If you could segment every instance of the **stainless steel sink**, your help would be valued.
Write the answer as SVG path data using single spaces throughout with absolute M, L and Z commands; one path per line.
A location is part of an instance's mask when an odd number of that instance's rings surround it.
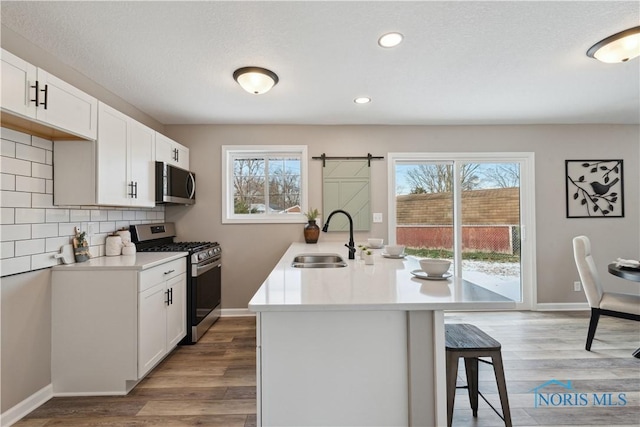
M 292 264 L 293 267 L 298 268 L 333 268 L 346 267 L 347 264 L 339 254 L 326 254 L 314 253 L 312 254 L 300 254 L 294 257 Z

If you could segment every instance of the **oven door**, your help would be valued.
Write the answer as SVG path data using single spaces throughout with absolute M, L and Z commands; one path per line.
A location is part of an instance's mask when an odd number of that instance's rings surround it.
M 191 300 L 190 321 L 192 329 L 192 342 L 196 342 L 220 316 L 221 288 L 221 260 L 218 258 L 217 260 L 209 261 L 199 264 L 192 265 Z

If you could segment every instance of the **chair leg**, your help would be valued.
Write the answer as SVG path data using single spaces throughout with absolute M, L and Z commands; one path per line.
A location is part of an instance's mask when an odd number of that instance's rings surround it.
M 591 308 L 591 316 L 589 326 L 587 339 L 585 349 L 590 352 L 591 347 L 595 334 L 600 314 L 600 310 L 596 308 Z
M 497 352 L 497 355 L 493 356 L 492 359 L 496 381 L 498 388 L 499 395 L 501 403 L 504 420 L 506 427 L 512 427 L 512 423 L 511 418 L 505 379 L 503 366 L 501 354 Z
M 464 357 L 465 369 L 467 381 L 469 398 L 474 418 L 477 417 L 478 409 L 478 359 L 475 357 Z
M 459 357 L 454 351 L 446 351 L 446 368 L 447 408 L 447 423 L 448 427 L 452 427 L 452 420 L 456 389 L 458 362 Z

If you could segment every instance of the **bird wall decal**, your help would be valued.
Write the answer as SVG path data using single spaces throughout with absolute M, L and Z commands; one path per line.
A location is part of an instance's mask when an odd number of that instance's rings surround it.
M 590 185 L 592 188 L 595 194 L 599 195 L 603 195 L 607 193 L 613 185 L 615 185 L 619 180 L 620 179 L 616 177 L 614 180 L 607 184 L 603 184 L 599 182 L 595 181 L 590 183 Z
M 623 159 L 618 160 L 566 160 L 565 164 L 567 183 L 567 218 L 602 217 L 624 217 L 623 180 Z

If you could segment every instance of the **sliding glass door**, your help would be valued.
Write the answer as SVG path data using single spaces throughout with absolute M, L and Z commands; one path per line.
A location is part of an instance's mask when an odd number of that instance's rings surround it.
M 390 188 L 394 190 L 389 203 L 390 241 L 407 246 L 407 253 L 420 257 L 445 258 L 452 261 L 452 274 L 519 302 L 518 308 L 530 308 L 533 301 L 532 282 L 533 250 L 523 242 L 523 230 L 533 230 L 532 199 L 527 193 L 533 190 L 533 155 L 526 153 L 431 154 L 423 153 L 390 153 Z

